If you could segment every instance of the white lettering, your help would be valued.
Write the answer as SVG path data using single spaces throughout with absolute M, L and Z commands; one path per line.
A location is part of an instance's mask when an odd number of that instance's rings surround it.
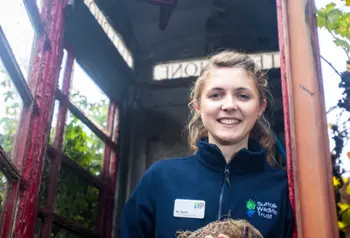
M 111 41 L 130 68 L 133 68 L 133 60 L 132 56 L 130 52 L 123 41 L 120 36 L 109 23 L 107 19 L 100 9 L 98 7 L 94 1 L 95 0 L 84 0 L 85 5 L 88 7 L 91 13 L 99 24 L 107 36 Z
M 278 215 L 278 207 L 276 203 L 266 202 L 257 201 L 257 205 L 256 209 L 258 214 L 258 216 L 268 219 L 272 219 L 273 217 Z
M 187 77 L 194 76 L 196 75 L 198 68 L 196 64 L 194 63 L 190 63 L 192 62 L 188 63 L 185 67 L 185 74 Z
M 154 80 L 172 79 L 199 76 L 204 68 L 208 65 L 208 59 L 196 59 L 198 60 L 185 61 L 171 62 L 159 64 L 154 66 L 153 72 L 153 76 Z M 273 53 L 252 54 L 250 55 L 252 59 L 256 62 L 257 66 L 263 69 L 267 69 L 278 68 L 280 67 L 279 52 L 271 52 Z M 160 67 L 167 68 L 166 74 L 164 70 L 159 70 Z

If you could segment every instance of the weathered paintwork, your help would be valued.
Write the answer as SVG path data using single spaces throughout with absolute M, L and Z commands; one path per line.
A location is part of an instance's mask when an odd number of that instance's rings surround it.
M 288 174 L 290 185 L 290 197 L 295 210 L 298 237 L 309 238 L 317 237 L 322 238 L 338 237 L 337 220 L 335 207 L 334 190 L 332 183 L 332 169 L 329 149 L 322 80 L 320 70 L 319 53 L 313 0 L 277 0 L 277 5 L 280 49 L 281 55 L 281 67 L 286 137 L 288 164 Z

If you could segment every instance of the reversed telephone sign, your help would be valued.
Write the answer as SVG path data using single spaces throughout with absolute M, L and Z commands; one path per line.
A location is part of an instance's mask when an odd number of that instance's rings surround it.
M 161 80 L 181 78 L 198 77 L 203 69 L 208 63 L 207 59 L 193 59 L 195 60 L 181 61 L 175 61 L 163 63 L 156 65 L 153 70 L 153 80 Z M 256 54 L 250 54 L 250 56 L 256 63 L 261 69 L 267 69 L 280 68 L 280 54 L 277 50 L 277 52 L 271 52 Z

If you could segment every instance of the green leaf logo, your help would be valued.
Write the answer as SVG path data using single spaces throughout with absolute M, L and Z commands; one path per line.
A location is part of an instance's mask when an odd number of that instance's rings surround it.
M 254 200 L 250 199 L 246 202 L 246 208 L 249 210 L 255 210 L 256 206 L 256 204 Z
M 247 214 L 247 216 L 251 218 L 255 214 L 256 202 L 254 200 L 250 199 L 246 202 Z

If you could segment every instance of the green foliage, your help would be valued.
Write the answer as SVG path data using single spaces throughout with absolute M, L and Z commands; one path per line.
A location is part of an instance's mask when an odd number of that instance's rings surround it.
M 63 147 L 63 152 L 76 162 L 81 166 L 89 171 L 95 175 L 99 175 L 102 167 L 102 156 L 104 145 L 102 141 L 92 132 L 84 125 L 79 121 L 79 119 L 72 115 L 69 119 L 71 120 L 66 127 L 64 140 Z
M 336 125 L 329 125 L 331 132 L 331 136 L 335 144 L 331 154 L 331 158 L 333 169 L 333 180 L 336 200 L 337 204 L 338 224 L 340 237 L 344 237 L 345 235 L 349 235 L 350 221 L 350 194 L 348 190 L 350 190 L 349 184 L 350 183 L 343 178 L 344 170 L 340 168 L 342 163 L 340 157 L 346 142 L 350 139 L 349 134 L 350 136 L 348 125 L 349 119 L 344 123 L 339 123 Z M 317 16 L 317 23 L 319 27 L 327 30 L 332 35 L 334 43 L 338 46 L 342 48 L 350 61 L 350 13 L 345 12 L 341 9 L 336 7 L 335 3 L 330 3 L 316 12 Z M 350 113 L 350 92 L 349 94 L 350 86 L 350 72 L 339 73 L 328 61 L 327 63 L 331 65 L 335 71 L 340 77 L 341 81 L 339 87 L 344 91 L 337 105 L 332 108 L 336 108 L 340 111 L 337 116 L 339 119 L 345 113 Z M 350 70 L 349 65 L 348 68 Z
M 99 125 L 105 128 L 106 127 L 108 108 L 108 103 L 107 101 L 103 99 L 99 102 L 95 103 L 90 103 L 85 95 L 81 95 L 81 93 L 80 92 L 76 90 L 72 90 L 70 97 L 71 101 L 85 113 L 86 113 L 88 117 L 98 125 Z
M 58 183 L 58 188 L 56 200 L 55 212 L 60 215 L 78 223 L 89 229 L 93 229 L 96 221 L 97 213 L 99 190 L 89 185 L 72 170 L 61 164 L 60 173 Z M 102 169 L 102 158 L 104 147 L 104 143 L 77 118 L 70 114 L 67 120 L 63 145 L 63 152 L 82 167 L 97 177 Z M 17 126 L 20 115 L 21 108 L 20 99 L 10 79 L 5 72 L 4 68 L 0 68 L 0 99 L 4 98 L 4 102 L 0 102 L 1 107 L 5 106 L 5 115 L 0 117 L 0 145 L 10 154 L 13 148 L 13 140 L 17 130 Z M 71 94 L 71 100 L 95 122 L 104 127 L 106 126 L 106 117 L 108 109 L 108 103 L 105 99 L 95 103 L 89 103 L 86 97 L 77 91 Z M 47 197 L 47 191 L 49 182 L 50 158 L 46 157 L 41 185 L 40 198 L 40 205 L 43 206 Z M 55 225 L 52 231 L 52 237 L 79 237 L 72 234 L 69 234 Z M 0 173 L 0 210 L 6 186 L 6 178 Z M 56 129 L 53 127 L 50 132 L 50 142 L 52 143 Z
M 319 27 L 328 30 L 332 35 L 334 39 L 334 43 L 338 46 L 344 49 L 348 57 L 350 53 L 350 43 L 349 45 L 350 37 L 350 13 L 342 11 L 340 8 L 337 8 L 335 3 L 330 3 L 316 12 L 317 16 L 317 23 Z
M 9 158 L 11 158 L 13 143 L 16 132 L 18 122 L 21 108 L 20 100 L 19 96 L 8 75 L 1 61 L 0 62 L 0 105 L 1 107 L 0 112 L 4 109 L 5 115 L 0 115 L 0 145 L 4 151 L 8 154 Z M 0 215 L 2 210 L 2 204 L 7 188 L 7 180 L 5 176 L 0 172 Z
M 56 207 L 55 212 L 60 215 L 65 217 L 71 220 L 79 223 L 86 227 L 86 228 L 93 229 L 95 225 L 97 215 L 97 211 L 99 190 L 89 185 L 72 170 L 67 167 L 62 166 L 59 178 L 59 182 L 56 200 Z
M 5 115 L 0 117 L 0 145 L 10 156 L 13 146 L 14 137 L 16 134 L 17 125 L 19 120 L 21 108 L 21 100 L 17 92 L 8 75 L 2 65 L 0 64 L 0 99 L 1 100 L 0 104 L 5 110 Z

